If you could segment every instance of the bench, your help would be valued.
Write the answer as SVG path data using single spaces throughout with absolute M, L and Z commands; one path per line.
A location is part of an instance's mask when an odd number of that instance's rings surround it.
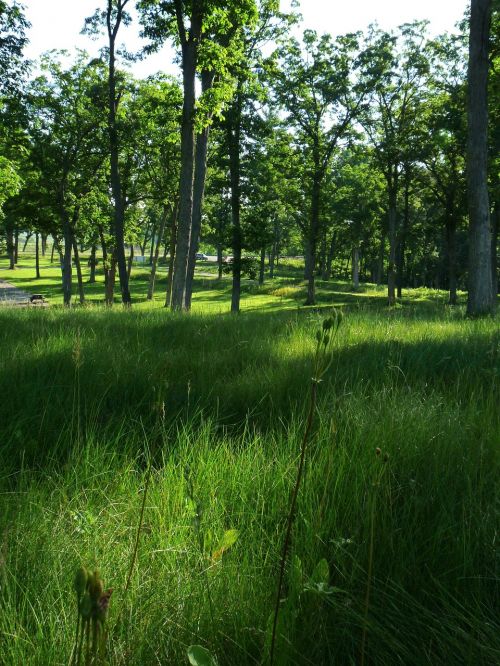
M 44 302 L 45 300 L 42 294 L 34 294 L 30 296 L 30 302 L 33 303 Z

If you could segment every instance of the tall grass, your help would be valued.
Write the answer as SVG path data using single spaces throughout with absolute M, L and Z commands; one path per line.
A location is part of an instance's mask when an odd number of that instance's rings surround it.
M 111 664 L 185 664 L 187 644 L 205 644 L 223 665 L 260 663 L 275 595 L 282 540 L 306 416 L 304 405 L 320 313 L 247 314 L 239 318 L 194 315 L 183 317 L 164 312 L 51 311 L 1 311 L 0 318 L 0 664 L 67 664 L 72 647 L 74 622 L 73 575 L 80 563 L 99 564 L 103 578 L 114 590 L 108 621 L 108 659 Z M 319 395 L 316 421 L 298 502 L 290 555 L 300 559 L 304 584 L 293 622 L 279 639 L 288 664 L 359 664 L 361 639 L 366 628 L 365 664 L 493 664 L 500 658 L 497 616 L 496 487 L 500 435 L 498 321 L 464 321 L 457 313 L 406 308 L 392 313 L 360 308 L 344 319 L 333 360 Z M 192 531 L 192 492 L 203 506 L 200 529 L 208 547 L 230 529 L 238 529 L 239 539 L 220 559 L 200 568 L 200 546 Z M 322 557 L 330 564 L 330 593 L 317 595 L 308 581 Z M 383 476 L 376 447 L 390 454 Z M 135 544 L 139 543 L 128 592 L 125 588 Z M 143 518 L 139 521 L 148 473 L 150 477 Z M 189 467 L 193 488 L 186 487 L 185 466 Z M 365 608 L 369 569 L 369 607 Z

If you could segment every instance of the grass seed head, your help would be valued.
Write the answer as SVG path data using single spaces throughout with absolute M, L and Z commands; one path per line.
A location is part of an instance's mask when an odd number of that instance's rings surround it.
M 77 571 L 75 575 L 74 584 L 74 588 L 76 592 L 78 599 L 82 597 L 87 587 L 88 575 L 87 570 L 82 565 Z
M 92 603 L 89 592 L 86 591 L 83 596 L 80 603 L 79 608 L 80 614 L 84 620 L 88 620 L 90 618 L 92 610 Z
M 89 581 L 88 589 L 93 603 L 97 603 L 103 593 L 103 589 L 104 589 L 102 580 L 101 580 L 99 572 L 96 569 Z

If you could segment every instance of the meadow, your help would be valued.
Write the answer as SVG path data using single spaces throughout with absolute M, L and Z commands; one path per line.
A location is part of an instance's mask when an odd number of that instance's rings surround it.
M 57 270 L 44 263 L 42 281 L 34 281 L 30 261 L 11 276 L 3 269 L 0 276 L 30 291 L 45 292 L 53 306 L 45 309 L 0 308 L 0 665 L 67 665 L 72 651 L 76 610 L 72 579 L 79 564 L 97 568 L 113 592 L 107 627 L 107 663 L 115 665 L 188 664 L 187 646 L 205 645 L 221 666 L 266 664 L 284 528 L 307 414 L 316 331 L 334 306 L 345 314 L 332 350 L 332 363 L 320 385 L 293 531 L 278 631 L 277 664 L 490 665 L 500 661 L 498 610 L 498 464 L 500 433 L 500 341 L 498 319 L 465 320 L 462 306 L 449 308 L 442 292 L 407 290 L 399 307 L 387 309 L 384 290 L 365 284 L 356 293 L 342 280 L 320 283 L 319 308 L 302 308 L 303 286 L 293 264 L 262 286 L 245 281 L 241 316 L 229 316 L 229 284 L 200 269 L 192 314 L 180 316 L 161 307 L 162 278 L 154 304 L 145 303 L 145 272 L 134 271 L 131 291 L 139 296 L 131 311 L 95 306 L 61 309 Z M 238 530 L 234 544 L 223 547 L 227 530 Z M 103 297 L 101 284 L 93 288 L 96 299 Z

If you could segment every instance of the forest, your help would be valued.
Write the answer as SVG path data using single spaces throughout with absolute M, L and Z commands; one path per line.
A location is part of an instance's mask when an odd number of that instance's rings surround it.
M 283 11 L 278 0 L 100 0 L 80 28 L 99 49 L 96 57 L 83 50 L 49 50 L 33 61 L 26 57 L 31 27 L 26 6 L 17 0 L 0 0 L 0 665 L 75 666 L 189 664 L 193 666 L 382 665 L 489 665 L 500 662 L 498 607 L 498 491 L 500 420 L 499 232 L 500 228 L 500 2 L 472 0 L 454 30 L 434 35 L 429 21 L 416 20 L 387 31 L 375 23 L 361 31 L 337 35 L 305 28 L 298 1 Z M 172 58 L 163 71 L 140 78 L 134 67 L 169 45 Z M 133 25 L 140 35 L 140 46 L 125 39 Z

